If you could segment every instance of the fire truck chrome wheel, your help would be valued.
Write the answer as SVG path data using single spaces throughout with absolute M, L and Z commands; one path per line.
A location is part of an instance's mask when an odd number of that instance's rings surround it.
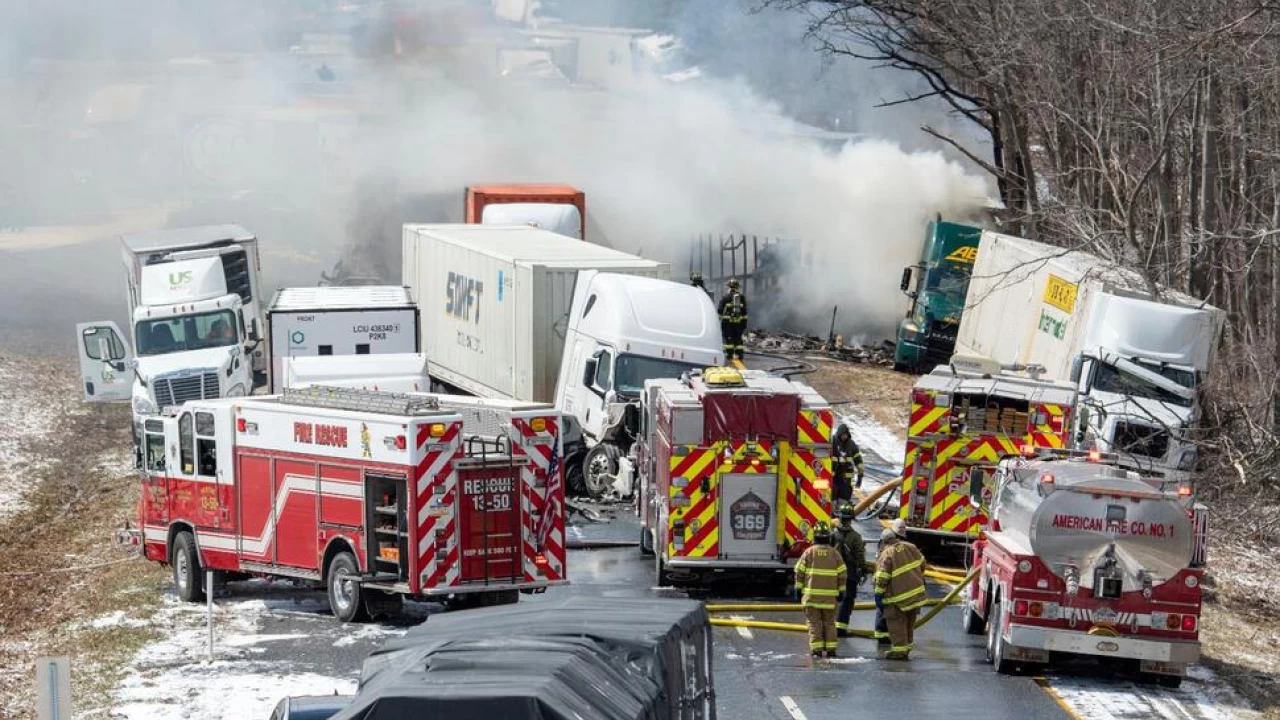
M 998 598 L 993 604 L 988 627 L 988 661 L 992 663 L 994 670 L 1000 674 L 1013 674 L 1013 664 L 1004 659 L 1005 649 L 1002 629 L 1003 623 L 1003 614 L 1004 610 L 1001 602 Z
M 177 534 L 175 538 L 172 553 L 172 567 L 174 584 L 178 595 L 184 602 L 195 602 L 203 600 L 202 573 L 193 537 L 189 532 L 184 531 Z
M 967 600 L 962 611 L 962 620 L 963 628 L 968 635 L 982 635 L 986 630 L 986 626 L 984 620 L 977 613 L 972 600 Z
M 354 556 L 348 552 L 341 552 L 334 557 L 329 566 L 328 585 L 328 597 L 331 610 L 334 616 L 342 622 L 354 622 L 364 619 L 366 609 L 363 601 L 361 585 L 355 578 L 358 574 L 358 567 Z

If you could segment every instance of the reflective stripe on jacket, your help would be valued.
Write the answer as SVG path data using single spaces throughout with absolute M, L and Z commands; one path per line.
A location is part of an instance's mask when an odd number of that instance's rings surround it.
M 839 553 L 835 548 L 824 545 L 813 545 L 805 551 L 795 567 L 795 586 L 802 594 L 801 604 L 805 607 L 812 607 L 822 609 L 835 609 L 838 595 L 844 590 L 846 579 L 847 568 Z
M 881 551 L 877 561 L 875 580 L 875 593 L 883 596 L 883 605 L 894 606 L 905 612 L 921 607 L 927 599 L 924 574 L 925 562 L 921 552 L 912 544 L 905 541 L 899 541 Z

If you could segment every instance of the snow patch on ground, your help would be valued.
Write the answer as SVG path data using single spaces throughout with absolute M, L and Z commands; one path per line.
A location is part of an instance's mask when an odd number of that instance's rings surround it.
M 896 474 L 900 474 L 905 451 L 905 443 L 901 440 L 888 428 L 875 419 L 865 408 L 854 405 L 849 413 L 841 416 L 840 421 L 848 426 L 854 440 L 862 450 L 872 452 Z
M 130 617 L 123 611 L 118 610 L 111 613 L 93 619 L 85 623 L 81 627 L 85 627 L 96 630 L 103 630 L 118 627 L 144 627 L 150 624 L 145 620 Z M 75 629 L 76 625 L 71 627 Z
M 1093 720 L 1117 720 L 1133 718 L 1166 718 L 1171 720 L 1249 720 L 1260 717 L 1243 698 L 1228 686 L 1210 669 L 1194 665 L 1179 689 L 1164 689 L 1116 679 L 1112 680 L 1096 677 L 1048 677 L 1050 686 L 1079 716 Z
M 73 380 L 50 363 L 29 358 L 0 354 L 0 436 L 0 520 L 20 509 L 27 486 L 28 474 L 48 463 L 32 453 L 33 446 L 48 438 L 59 422 L 63 422 L 68 414 L 86 412 L 74 396 Z
M 215 603 L 215 641 L 214 662 L 208 662 L 205 606 L 183 603 L 168 594 L 152 623 L 167 635 L 139 651 L 127 671 L 127 677 L 114 692 L 110 718 L 121 720 L 238 720 L 245 718 L 266 718 L 282 697 L 296 695 L 352 694 L 356 689 L 357 676 L 337 677 L 291 672 L 288 662 L 262 660 L 256 657 L 265 643 L 288 642 L 308 637 L 300 634 L 259 634 L 264 613 L 277 611 L 264 600 L 223 600 Z M 381 628 L 366 628 L 366 637 L 373 633 Z

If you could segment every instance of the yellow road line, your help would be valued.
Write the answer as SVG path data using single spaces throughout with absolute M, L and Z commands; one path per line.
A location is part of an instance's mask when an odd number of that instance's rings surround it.
M 1041 676 L 1036 676 L 1032 678 L 1036 684 L 1047 694 L 1074 720 L 1087 720 L 1076 712 L 1054 688 L 1050 685 L 1045 677 Z

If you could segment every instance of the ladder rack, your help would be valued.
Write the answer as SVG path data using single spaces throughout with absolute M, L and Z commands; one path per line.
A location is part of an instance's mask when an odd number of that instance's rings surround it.
M 427 415 L 442 411 L 437 397 L 317 385 L 304 388 L 286 388 L 278 400 L 282 404 L 403 416 Z

